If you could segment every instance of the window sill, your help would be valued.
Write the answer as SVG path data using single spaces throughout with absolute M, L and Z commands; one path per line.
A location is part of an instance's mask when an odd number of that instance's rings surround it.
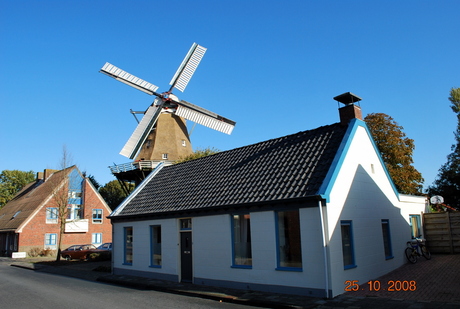
M 158 269 L 163 267 L 160 265 L 151 265 L 148 267 L 153 268 L 157 268 Z
M 284 271 L 299 272 L 303 272 L 303 269 L 302 268 L 292 267 L 278 267 L 274 270 L 280 271 Z
M 232 265 L 231 268 L 247 269 L 252 269 L 252 265 Z
M 124 263 L 121 264 L 123 265 L 132 266 L 132 263 L 128 263 L 124 262 Z
M 395 257 L 393 256 L 386 256 L 385 259 L 388 260 L 392 259 Z
M 350 269 L 357 268 L 357 265 L 346 265 L 345 267 L 344 265 L 344 270 Z

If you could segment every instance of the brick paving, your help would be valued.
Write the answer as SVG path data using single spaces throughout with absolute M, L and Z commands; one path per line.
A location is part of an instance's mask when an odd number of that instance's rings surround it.
M 383 276 L 376 278 L 380 283 L 380 291 L 370 291 L 369 286 L 367 283 L 361 285 L 359 291 L 345 293 L 346 296 L 359 297 L 373 297 L 420 301 L 460 302 L 460 255 L 434 255 L 433 253 L 431 260 L 427 260 L 420 256 L 416 264 L 412 264 L 408 263 L 397 269 Z M 414 291 L 406 291 L 402 290 L 398 291 L 388 291 L 389 281 L 397 281 L 401 282 L 406 281 L 414 281 L 416 288 Z

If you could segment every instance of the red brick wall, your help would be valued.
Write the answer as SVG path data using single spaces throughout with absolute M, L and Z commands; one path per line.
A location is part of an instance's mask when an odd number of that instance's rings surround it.
M 71 245 L 80 244 L 90 244 L 92 241 L 92 233 L 102 233 L 102 242 L 112 242 L 112 226 L 109 219 L 105 218 L 110 214 L 110 209 L 100 200 L 102 200 L 87 181 L 84 182 L 83 195 L 84 219 L 88 219 L 88 232 L 84 233 L 64 233 L 61 246 L 61 249 L 64 249 Z M 45 233 L 56 233 L 59 238 L 59 223 L 50 224 L 46 222 L 46 207 L 56 207 L 52 198 L 47 204 L 40 209 L 32 219 L 22 230 L 19 237 L 18 251 L 23 252 L 29 252 L 31 248 L 38 247 L 43 249 L 45 246 Z M 102 223 L 92 223 L 92 209 L 103 209 L 103 218 Z

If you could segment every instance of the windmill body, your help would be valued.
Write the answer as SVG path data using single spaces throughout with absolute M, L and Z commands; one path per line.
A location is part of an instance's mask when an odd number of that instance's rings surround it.
M 235 122 L 194 104 L 181 100 L 171 92 L 175 89 L 183 92 L 204 55 L 206 48 L 194 43 L 184 59 L 170 82 L 171 87 L 167 92 L 157 93 L 158 87 L 123 70 L 109 63 L 105 63 L 100 72 L 105 74 L 146 93 L 156 97 L 154 101 L 146 110 L 141 120 L 121 151 L 120 154 L 134 160 L 130 168 L 110 167 L 114 175 L 121 181 L 134 181 L 138 183 L 149 174 L 144 172 L 145 163 L 150 163 L 146 171 L 152 170 L 160 161 L 172 162 L 193 153 L 185 122 L 189 120 L 230 135 L 236 123 Z M 133 170 L 139 170 L 143 173 L 137 173 L 135 177 L 125 173 Z

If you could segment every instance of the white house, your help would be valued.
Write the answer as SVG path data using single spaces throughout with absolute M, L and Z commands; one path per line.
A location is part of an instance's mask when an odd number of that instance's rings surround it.
M 110 216 L 114 231 L 113 272 L 174 281 L 322 297 L 333 297 L 344 292 L 346 281 L 356 280 L 361 284 L 395 269 L 405 263 L 404 250 L 406 241 L 411 238 L 411 226 L 417 237 L 420 229 L 420 216 L 425 208 L 425 198 L 401 195 L 397 192 L 361 114 L 361 108 L 354 104 L 360 99 L 349 92 L 334 98 L 346 105 L 339 109 L 341 122 L 227 151 L 199 159 L 170 166 L 159 166 L 144 181 Z

